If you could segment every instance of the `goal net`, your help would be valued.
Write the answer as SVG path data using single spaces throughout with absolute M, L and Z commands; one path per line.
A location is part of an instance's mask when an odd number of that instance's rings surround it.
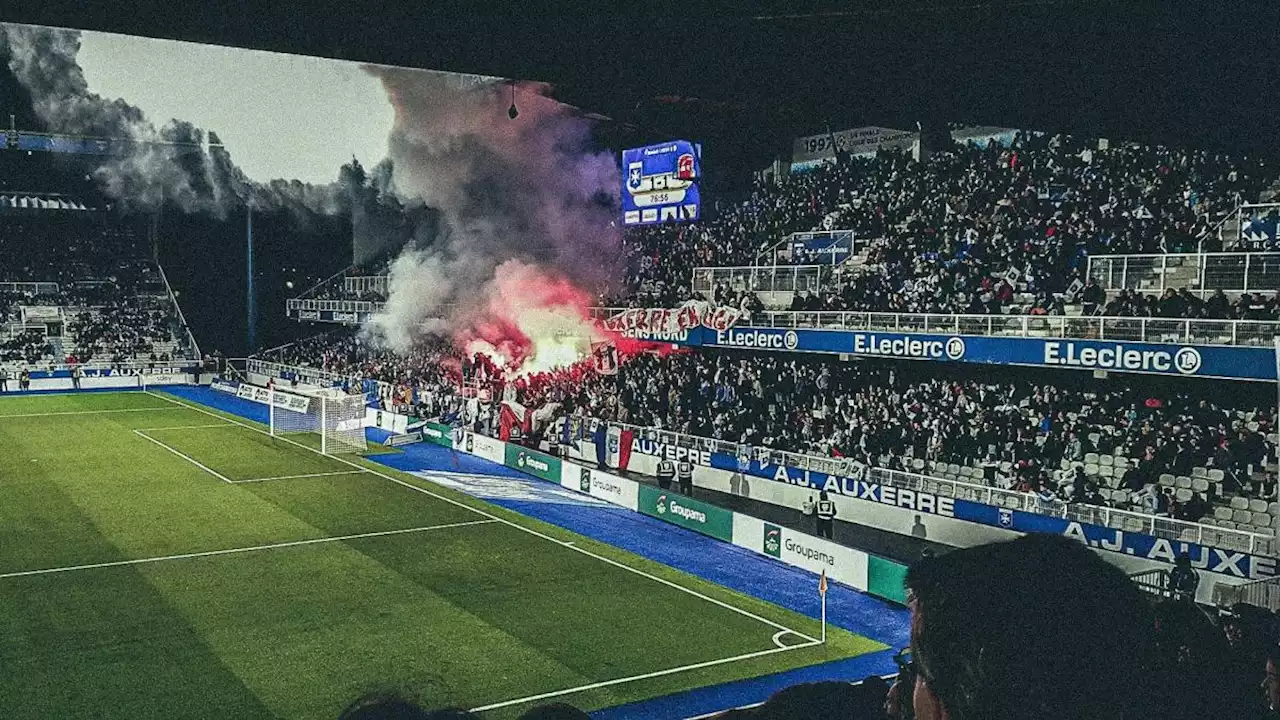
M 367 451 L 364 426 L 365 400 L 363 395 L 348 395 L 339 390 L 321 390 L 309 393 L 301 391 L 285 392 L 272 389 L 268 391 L 268 403 L 270 411 L 270 432 L 271 436 L 304 435 L 318 438 L 320 451 L 324 454 L 363 453 Z

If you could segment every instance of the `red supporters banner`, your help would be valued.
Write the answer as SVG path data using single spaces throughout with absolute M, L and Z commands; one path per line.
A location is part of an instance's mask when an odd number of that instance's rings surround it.
M 601 375 L 616 375 L 618 371 L 619 359 L 616 346 L 611 342 L 591 343 L 591 352 L 594 370 Z
M 603 322 L 607 330 L 618 332 L 633 330 L 672 334 L 684 331 L 700 326 L 719 331 L 727 330 L 735 325 L 744 315 L 740 309 L 727 306 L 718 306 L 705 301 L 689 301 L 677 309 L 654 308 L 640 308 L 627 310 L 609 318 Z

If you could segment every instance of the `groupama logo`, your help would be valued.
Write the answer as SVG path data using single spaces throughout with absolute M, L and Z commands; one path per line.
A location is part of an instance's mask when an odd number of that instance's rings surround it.
M 775 558 L 780 558 L 781 552 L 781 528 L 777 526 L 765 523 L 764 528 L 764 537 L 763 544 L 765 554 Z
M 668 500 L 666 493 L 656 498 L 655 509 L 656 514 L 661 515 L 665 515 L 669 510 L 672 515 L 683 518 L 688 521 L 703 524 L 707 524 L 707 516 L 704 512 L 682 505 L 676 500 Z
M 545 462 L 522 451 L 517 457 L 517 466 L 523 470 L 526 466 L 540 472 L 546 473 L 550 471 L 549 465 Z

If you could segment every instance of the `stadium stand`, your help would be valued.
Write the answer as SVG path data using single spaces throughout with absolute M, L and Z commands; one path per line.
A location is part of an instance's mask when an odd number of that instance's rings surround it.
M 521 402 L 533 409 L 560 402 L 562 412 L 751 446 L 854 459 L 866 465 L 1037 494 L 1046 500 L 1108 506 L 1228 528 L 1266 532 L 1279 508 L 1275 502 L 1275 405 L 1258 404 L 1251 388 L 1135 380 L 1122 386 L 1100 386 L 1087 375 L 1006 368 L 998 380 L 981 368 L 920 366 L 886 361 L 834 364 L 810 357 L 767 354 L 702 352 L 665 356 L 639 355 L 623 363 L 617 376 L 595 374 L 588 363 L 517 380 Z M 477 410 L 483 418 L 497 417 L 493 406 L 501 396 L 498 374 L 480 357 L 466 363 L 442 343 L 427 344 L 404 356 L 377 349 L 353 332 L 335 332 L 264 354 L 263 359 L 393 384 L 395 403 L 427 416 L 459 411 L 458 378 L 494 380 L 489 407 Z
M 0 206 L 0 283 L 0 361 L 15 363 L 152 362 L 195 357 L 196 347 L 160 268 L 149 259 L 143 236 L 131 223 L 115 219 L 109 211 L 91 209 L 82 201 L 31 194 L 30 201 Z

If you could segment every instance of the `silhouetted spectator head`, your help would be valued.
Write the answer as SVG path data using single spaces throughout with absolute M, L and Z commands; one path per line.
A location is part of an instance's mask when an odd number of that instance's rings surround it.
M 1280 669 L 1280 646 L 1273 646 L 1268 654 L 1265 666 L 1265 675 L 1262 684 L 1267 711 L 1274 713 L 1280 713 L 1280 677 L 1278 673 Z
M 590 716 L 586 712 L 565 703 L 556 703 L 531 709 L 520 716 L 520 720 L 590 720 Z
M 923 720 L 1119 720 L 1161 717 L 1155 704 L 1164 697 L 1157 687 L 1158 667 L 1153 614 L 1146 598 L 1117 567 L 1111 566 L 1083 545 L 1062 537 L 1031 535 L 1010 541 L 954 551 L 943 556 L 921 560 L 908 570 L 907 584 L 912 612 L 912 649 L 919 675 L 914 695 L 916 717 Z

